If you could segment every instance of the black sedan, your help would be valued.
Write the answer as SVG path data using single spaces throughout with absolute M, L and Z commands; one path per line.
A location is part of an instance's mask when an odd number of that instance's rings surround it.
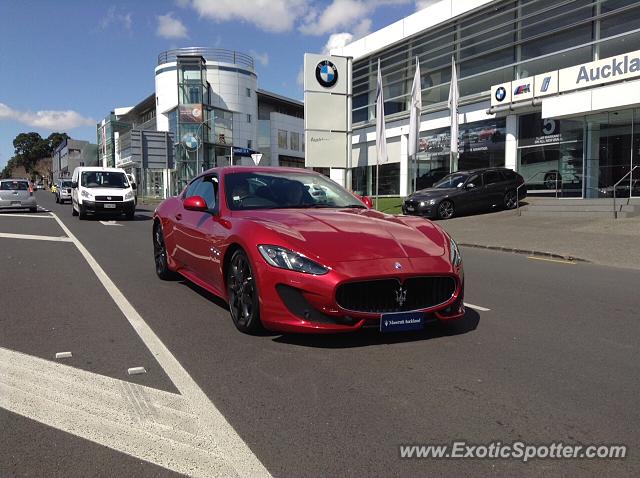
M 403 213 L 410 215 L 423 215 L 431 218 L 448 219 L 457 214 L 481 211 L 496 207 L 512 209 L 518 205 L 518 201 L 526 197 L 525 187 L 517 188 L 524 183 L 523 177 L 510 169 L 502 168 L 485 168 L 449 174 L 430 188 L 418 190 L 405 199 L 402 206 Z

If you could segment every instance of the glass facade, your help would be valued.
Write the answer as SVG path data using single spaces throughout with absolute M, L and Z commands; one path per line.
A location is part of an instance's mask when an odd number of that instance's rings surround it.
M 414 71 L 415 56 L 420 60 L 423 111 L 443 109 L 448 98 L 452 55 L 456 60 L 459 70 L 459 86 L 462 104 L 485 98 L 492 85 L 587 62 L 621 53 L 640 49 L 640 2 L 633 0 L 569 0 L 554 2 L 543 0 L 495 1 L 484 8 L 404 41 L 375 55 L 353 62 L 353 124 L 366 123 L 375 121 L 375 92 L 378 57 L 381 61 L 385 101 L 385 115 L 396 117 L 408 116 L 408 104 Z
M 619 181 L 636 165 L 640 164 L 640 109 L 625 109 L 566 119 L 543 119 L 539 113 L 519 116 L 518 147 L 518 171 L 525 179 L 529 193 L 559 197 L 582 197 L 586 198 L 613 197 L 613 186 Z M 640 196 L 640 175 L 635 173 L 622 182 L 615 190 L 618 197 Z

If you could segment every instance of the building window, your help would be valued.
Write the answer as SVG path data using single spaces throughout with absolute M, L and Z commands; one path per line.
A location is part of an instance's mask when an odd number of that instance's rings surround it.
M 246 88 L 246 95 L 247 97 L 251 97 L 251 90 L 250 88 Z
M 247 120 L 247 123 L 251 123 L 252 117 L 251 119 L 251 114 L 247 114 L 246 116 Z
M 252 140 L 248 140 L 247 143 L 247 148 L 252 149 Z
M 300 134 L 296 132 L 291 132 L 290 139 L 290 149 L 294 151 L 299 151 L 300 149 Z
M 287 145 L 288 141 L 287 142 L 288 136 L 288 132 L 285 130 L 280 130 L 279 128 L 278 133 L 278 147 L 281 149 L 287 149 Z

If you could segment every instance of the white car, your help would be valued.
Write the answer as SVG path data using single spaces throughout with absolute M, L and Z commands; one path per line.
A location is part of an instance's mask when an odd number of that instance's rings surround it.
M 135 211 L 135 191 L 136 185 L 130 183 L 124 170 L 120 168 L 86 167 L 79 167 L 74 170 L 72 181 L 72 190 L 71 194 L 72 206 L 72 214 L 82 219 L 86 218 L 88 213 L 96 214 L 126 215 L 127 219 L 133 219 Z

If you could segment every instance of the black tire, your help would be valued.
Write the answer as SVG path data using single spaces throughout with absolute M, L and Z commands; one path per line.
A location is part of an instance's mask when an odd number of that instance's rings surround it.
M 229 263 L 226 278 L 229 307 L 231 316 L 235 326 L 239 331 L 249 334 L 259 334 L 263 329 L 260 319 L 259 302 L 259 297 L 257 288 L 251 265 L 247 256 L 243 250 L 237 249 L 233 254 Z
M 29 209 L 31 213 L 37 213 L 37 207 L 32 207 Z
M 56 194 L 55 198 L 55 202 L 57 203 L 60 203 L 60 200 L 58 196 Z
M 550 171 L 544 175 L 544 185 L 546 189 L 550 190 L 554 190 L 561 187 L 562 181 L 561 177 L 557 171 Z M 557 182 L 556 180 L 557 177 Z
M 159 224 L 155 224 L 153 232 L 154 260 L 157 277 L 163 280 L 174 280 L 178 275 L 177 273 L 169 269 L 168 262 L 168 258 L 162 230 Z
M 444 199 L 446 200 L 441 201 L 438 206 L 437 211 L 438 218 L 443 219 L 449 219 L 454 217 L 455 211 L 454 205 L 452 201 Z
M 79 204 L 78 206 L 79 210 L 78 214 L 80 220 L 84 220 L 87 218 L 87 214 L 83 206 Z
M 131 211 L 126 213 L 126 219 L 130 221 L 134 219 L 135 215 L 135 211 Z
M 76 210 L 73 206 L 73 202 L 72 205 L 72 216 L 78 216 L 78 212 Z
M 505 210 L 506 209 L 514 209 L 517 207 L 519 200 L 518 202 L 517 192 L 514 190 L 510 190 L 505 193 L 505 194 L 503 202 Z

